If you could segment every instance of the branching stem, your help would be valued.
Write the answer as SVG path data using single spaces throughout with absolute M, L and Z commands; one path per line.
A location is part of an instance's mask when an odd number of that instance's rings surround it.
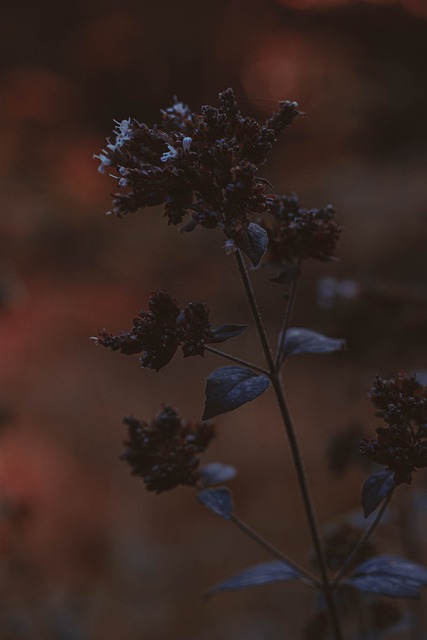
M 283 319 L 283 322 L 280 334 L 280 341 L 276 356 L 275 369 L 280 370 L 283 360 L 286 336 L 286 332 L 289 326 L 292 315 L 299 281 L 301 273 L 300 266 L 300 260 L 296 267 L 296 272 L 291 284 L 289 292 L 289 296 L 287 302 Z
M 255 531 L 246 523 L 233 513 L 230 520 L 250 538 L 274 557 L 279 560 L 292 567 L 300 574 L 304 577 L 306 582 L 307 582 L 312 586 L 316 586 L 322 589 L 322 585 L 316 577 L 297 563 L 285 555 Z
M 335 640 L 343 640 L 343 637 L 332 587 L 329 579 L 325 555 L 307 481 L 306 475 L 298 443 L 290 414 L 288 409 L 280 376 L 276 368 L 254 293 L 243 258 L 238 249 L 235 255 L 243 283 L 266 360 L 278 404 L 289 442 L 306 515 L 321 577 L 321 585 L 329 612 L 329 616 Z
M 341 581 L 357 558 L 357 557 L 363 549 L 379 524 L 391 500 L 394 491 L 394 487 L 389 495 L 385 500 L 371 524 L 366 530 L 354 548 L 347 557 L 343 564 L 331 581 L 332 588 L 338 586 Z
M 238 357 L 222 351 L 210 346 L 205 344 L 204 349 L 215 354 L 219 356 L 240 364 L 247 367 L 264 374 L 269 376 L 270 375 L 269 371 L 252 363 L 246 361 Z

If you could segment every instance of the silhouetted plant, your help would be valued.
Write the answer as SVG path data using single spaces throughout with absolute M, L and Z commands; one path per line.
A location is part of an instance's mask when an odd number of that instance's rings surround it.
M 370 627 L 365 638 L 372 638 L 402 618 L 398 606 L 381 601 L 380 596 L 416 598 L 427 583 L 427 568 L 403 558 L 378 554 L 371 540 L 397 485 L 410 482 L 415 469 L 427 466 L 427 389 L 414 376 L 402 374 L 391 380 L 376 379 L 370 396 L 387 426 L 377 428 L 377 440 L 363 439 L 360 445 L 362 456 L 386 467 L 365 480 L 362 492 L 362 505 L 365 517 L 373 516 L 361 538 L 354 527 L 346 523 L 321 537 L 292 419 L 289 413 L 281 377 L 282 366 L 289 357 L 304 353 L 329 353 L 344 350 L 345 340 L 324 336 L 310 329 L 289 326 L 304 260 L 335 260 L 340 231 L 331 204 L 318 209 L 302 209 L 295 194 L 281 196 L 270 192 L 271 184 L 258 173 L 279 136 L 300 114 L 296 102 L 282 101 L 277 112 L 263 123 L 242 114 L 231 88 L 219 95 L 220 107 L 203 106 L 198 114 L 177 100 L 162 112 L 162 122 L 151 127 L 130 118 L 117 124 L 112 139 L 98 156 L 101 172 L 108 171 L 117 179 L 119 190 L 113 197 L 112 213 L 120 217 L 148 206 L 163 205 L 168 224 L 180 226 L 185 233 L 199 226 L 222 230 L 226 237 L 225 254 L 234 255 L 266 361 L 265 367 L 246 361 L 211 345 L 237 337 L 247 329 L 246 325 L 228 324 L 212 329 L 205 303 L 189 303 L 184 309 L 166 292 L 153 292 L 148 303 L 149 310 L 139 312 L 130 331 L 115 335 L 102 331 L 95 340 L 99 344 L 127 355 L 141 354 L 140 365 L 157 371 L 169 363 L 180 346 L 185 357 L 213 352 L 234 364 L 216 369 L 207 377 L 205 405 L 201 423 L 182 420 L 174 409 L 166 406 L 149 423 L 129 416 L 125 419 L 129 432 L 122 458 L 130 464 L 133 473 L 142 477 L 148 490 L 162 492 L 183 484 L 196 487 L 199 502 L 232 523 L 273 556 L 274 560 L 250 567 L 209 589 L 208 594 L 294 580 L 321 592 L 322 596 L 305 629 L 305 637 L 344 639 L 343 619 L 351 637 L 357 638 L 348 622 L 356 602 L 369 613 Z M 230 489 L 222 485 L 236 475 L 233 467 L 217 462 L 200 467 L 200 457 L 215 433 L 209 420 L 257 398 L 271 387 L 274 392 L 293 457 L 298 484 L 313 545 L 315 573 L 300 566 L 236 516 Z M 253 266 L 263 264 L 279 270 L 273 280 L 288 287 L 276 354 L 270 346 L 246 265 L 246 257 Z M 335 449 L 333 466 L 340 470 L 341 466 Z

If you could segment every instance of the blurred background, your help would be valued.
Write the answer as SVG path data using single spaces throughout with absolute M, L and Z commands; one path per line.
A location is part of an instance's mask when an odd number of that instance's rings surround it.
M 308 117 L 297 120 L 278 143 L 264 172 L 277 192 L 296 191 L 305 207 L 334 203 L 344 229 L 337 264 L 307 264 L 293 322 L 348 340 L 348 353 L 324 357 L 303 356 L 287 365 L 285 383 L 304 454 L 320 523 L 330 532 L 347 512 L 358 527 L 359 488 L 367 472 L 356 460 L 357 441 L 378 427 L 367 396 L 374 375 L 416 370 L 426 378 L 427 294 L 426 157 L 427 111 L 426 70 L 427 10 L 426 0 L 162 0 L 76 0 L 72 3 L 15 1 L 2 6 L 0 49 L 0 640 L 230 640 L 236 638 L 272 640 L 301 637 L 312 598 L 302 587 L 279 585 L 202 601 L 202 593 L 218 580 L 251 564 L 270 559 L 238 531 L 196 503 L 192 490 L 183 488 L 157 496 L 149 494 L 119 458 L 125 433 L 121 420 L 127 414 L 150 420 L 165 402 L 177 408 L 185 419 L 200 419 L 205 376 L 222 362 L 213 355 L 185 360 L 179 354 L 161 373 L 141 369 L 137 360 L 94 347 L 88 338 L 104 328 L 115 333 L 126 328 L 153 290 L 166 289 L 184 305 L 191 300 L 208 302 L 214 324 L 248 322 L 249 313 L 232 260 L 223 254 L 223 235 L 201 229 L 183 235 L 165 224 L 160 210 L 145 210 L 121 220 L 105 217 L 115 181 L 98 173 L 93 154 L 99 152 L 117 120 L 131 116 L 151 124 L 176 95 L 195 109 L 216 102 L 218 92 L 232 85 L 244 112 L 264 119 L 282 98 L 296 100 Z M 268 395 L 218 419 L 218 435 L 205 458 L 235 465 L 240 473 L 232 482 L 237 514 L 306 566 L 311 562 L 310 544 L 288 449 L 272 396 Z M 379 537 L 382 552 L 400 552 L 427 563 L 421 532 L 427 519 L 421 472 L 413 486 L 399 489 L 396 511 Z M 252 274 L 272 339 L 279 326 L 284 289 L 270 282 L 271 274 L 261 269 Z M 254 330 L 230 344 L 230 351 L 263 364 Z

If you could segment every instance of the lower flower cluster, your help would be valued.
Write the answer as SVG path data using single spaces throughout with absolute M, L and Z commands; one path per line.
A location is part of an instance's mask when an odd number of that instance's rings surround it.
M 415 376 L 401 373 L 395 378 L 386 380 L 376 377 L 370 396 L 375 406 L 381 410 L 376 414 L 382 418 L 388 426 L 375 429 L 378 435 L 377 439 L 363 439 L 360 444 L 360 452 L 362 456 L 385 466 L 394 472 L 394 480 L 396 484 L 406 483 L 410 484 L 412 480 L 412 474 L 416 469 L 427 467 L 427 386 L 420 384 Z
M 143 478 L 147 489 L 158 493 L 170 490 L 180 485 L 195 486 L 200 476 L 198 469 L 201 455 L 205 450 L 214 436 L 214 429 L 212 424 L 204 422 L 189 422 L 180 418 L 177 412 L 170 407 L 164 406 L 161 412 L 150 422 L 141 421 L 131 416 L 125 417 L 124 422 L 128 427 L 128 439 L 125 443 L 125 449 L 121 456 L 131 467 L 132 473 Z

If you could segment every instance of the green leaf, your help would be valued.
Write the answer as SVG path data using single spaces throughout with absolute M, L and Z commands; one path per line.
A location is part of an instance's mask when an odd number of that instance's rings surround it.
M 234 410 L 243 404 L 256 398 L 269 388 L 270 384 L 270 379 L 267 375 L 254 373 L 251 369 L 235 366 L 227 366 L 218 369 L 211 373 L 207 379 L 206 384 L 205 397 L 205 407 L 202 420 L 206 420 L 226 412 Z
M 359 565 L 345 582 L 358 590 L 384 596 L 397 597 L 420 598 L 421 587 L 427 586 L 427 569 L 417 563 L 398 557 L 385 555 L 383 556 L 377 556 L 366 561 Z
M 289 328 L 286 332 L 284 350 L 284 357 L 300 354 L 309 353 L 329 353 L 343 350 L 346 345 L 345 340 L 342 339 L 330 338 L 319 333 L 305 328 Z
M 369 476 L 363 485 L 361 498 L 363 510 L 365 518 L 375 511 L 378 506 L 389 496 L 395 487 L 394 474 L 391 470 L 385 470 L 378 473 L 373 474 Z
M 267 232 L 259 225 L 254 223 L 250 223 L 247 228 L 239 232 L 235 237 L 235 243 L 239 248 L 249 259 L 254 266 L 257 266 L 260 262 L 268 246 L 269 241 Z
M 226 487 L 220 487 L 215 489 L 204 489 L 197 494 L 197 500 L 202 504 L 203 504 L 216 514 L 226 519 L 230 519 L 234 509 L 232 497 L 230 490 Z
M 259 564 L 250 567 L 240 572 L 210 588 L 206 594 L 208 596 L 218 592 L 239 590 L 271 584 L 273 583 L 297 580 L 301 578 L 300 573 L 293 567 L 282 561 L 273 561 Z

